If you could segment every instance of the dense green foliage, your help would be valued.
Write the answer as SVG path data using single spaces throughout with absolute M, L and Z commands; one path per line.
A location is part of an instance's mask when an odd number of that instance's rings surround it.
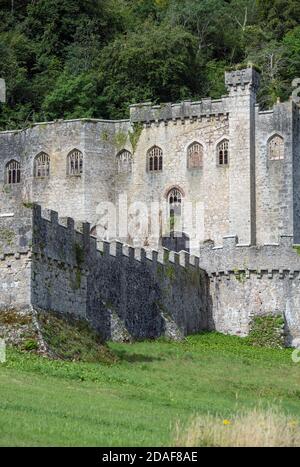
M 247 338 L 249 343 L 253 345 L 258 346 L 274 348 L 284 348 L 284 319 L 280 316 L 268 315 L 270 316 L 258 316 L 254 317 L 251 324 L 249 337 Z
M 36 0 L 0 0 L 0 76 L 7 80 L 8 102 L 0 107 L 0 128 L 15 128 L 37 121 L 61 118 L 93 117 L 111 118 L 128 117 L 128 104 L 147 100 L 165 102 L 182 100 L 188 98 L 197 99 L 204 96 L 219 97 L 224 93 L 223 74 L 226 67 L 241 63 L 254 63 L 261 67 L 263 74 L 262 86 L 259 97 L 261 104 L 268 107 L 279 97 L 286 99 L 291 93 L 291 80 L 300 74 L 300 4 L 298 0 Z
M 33 354 L 19 353 L 10 349 L 6 364 L 0 364 L 0 445 L 18 446 L 22 445 L 107 446 L 169 446 L 173 441 L 175 426 L 178 421 L 184 424 L 195 414 L 218 414 L 224 419 L 229 419 L 242 409 L 260 406 L 266 407 L 270 404 L 280 408 L 293 420 L 300 418 L 299 364 L 293 363 L 290 349 L 278 350 L 250 346 L 245 339 L 214 334 L 205 334 L 191 337 L 181 343 L 158 341 L 129 344 L 109 344 L 110 349 L 117 357 L 116 362 L 109 365 L 91 363 L 48 360 Z

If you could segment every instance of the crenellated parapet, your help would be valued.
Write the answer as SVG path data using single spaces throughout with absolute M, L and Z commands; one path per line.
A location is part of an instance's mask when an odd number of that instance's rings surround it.
M 152 338 L 164 335 L 175 338 L 207 328 L 207 318 L 206 309 L 208 305 L 206 291 L 208 280 L 206 273 L 199 268 L 198 260 L 185 252 L 178 254 L 166 250 L 158 251 L 148 251 L 138 248 L 133 248 L 116 241 L 109 242 L 101 241 L 90 235 L 90 225 L 86 223 L 81 224 L 75 223 L 69 218 L 59 218 L 58 213 L 50 210 L 42 210 L 36 204 L 33 208 L 32 279 L 31 289 L 33 305 L 43 309 L 48 309 L 64 313 L 71 313 L 89 320 L 105 339 L 113 338 L 119 340 L 125 328 L 127 334 L 134 338 Z
M 300 304 L 300 246 L 294 245 L 292 236 L 281 236 L 278 243 L 261 246 L 241 245 L 236 236 L 224 237 L 222 246 L 217 247 L 210 243 L 201 247 L 198 257 L 183 251 L 178 253 L 164 249 L 158 251 L 132 247 L 117 241 L 100 241 L 90 235 L 90 223 L 78 223 L 70 218 L 60 218 L 57 212 L 50 210 L 42 210 L 39 205 L 26 208 L 31 221 L 31 244 L 27 244 L 26 250 L 22 251 L 16 246 L 0 254 L 0 306 L 5 307 L 17 303 L 19 307 L 31 306 L 63 313 L 69 313 L 88 320 L 105 339 L 123 340 L 125 334 L 131 338 L 152 338 L 164 335 L 175 338 L 206 329 L 213 329 L 230 334 L 247 335 L 253 316 L 268 314 L 282 315 L 286 321 L 287 342 L 294 345 L 299 337 Z M 16 232 L 21 232 L 25 224 L 27 230 L 29 223 L 28 217 L 14 221 Z
M 152 105 L 152 103 L 145 103 L 133 105 L 130 106 L 130 119 L 132 123 L 142 123 L 146 125 L 163 122 L 167 124 L 170 122 L 175 124 L 180 123 L 185 123 L 188 119 L 192 122 L 200 120 L 214 118 L 217 120 L 223 118 L 228 119 L 228 109 L 226 97 L 218 100 L 213 100 L 209 98 L 194 102 L 190 101 L 185 101 L 181 103 L 173 104 L 170 103 L 158 105 Z
M 81 261 L 79 257 L 82 253 L 82 259 L 93 258 L 100 261 L 104 258 L 110 257 L 118 259 L 124 259 L 150 264 L 155 268 L 159 265 L 171 265 L 183 267 L 199 267 L 199 258 L 191 255 L 184 251 L 177 253 L 164 249 L 158 251 L 152 250 L 145 250 L 142 248 L 135 248 L 117 241 L 100 241 L 90 234 L 90 224 L 77 222 L 70 218 L 66 217 L 60 218 L 57 212 L 52 210 L 43 209 L 38 205 L 33 205 L 33 234 L 32 250 L 34 254 L 45 256 L 59 262 L 64 262 L 71 266 L 77 266 Z
M 239 89 L 246 90 L 247 88 L 253 90 L 255 93 L 258 89 L 260 84 L 260 73 L 252 67 L 249 67 L 244 69 L 225 72 L 225 84 L 229 93 L 235 92 Z
M 240 272 L 246 273 L 246 277 L 251 274 L 256 274 L 258 277 L 263 274 L 268 274 L 270 278 L 276 270 L 282 276 L 288 271 L 291 275 L 295 272 L 300 271 L 300 249 L 293 241 L 293 236 L 285 235 L 279 237 L 279 243 L 269 244 L 261 246 L 242 245 L 238 243 L 238 238 L 235 236 L 224 237 L 222 246 L 218 247 L 209 246 L 200 249 L 200 266 L 204 269 L 211 275 L 224 275 L 228 278 L 231 274 L 236 275 Z
M 285 235 L 280 237 L 278 243 L 255 246 L 239 244 L 237 236 L 226 236 L 223 240 L 223 245 L 217 247 L 211 244 L 200 248 L 199 256 L 195 256 L 183 251 L 178 253 L 161 248 L 159 251 L 133 247 L 118 241 L 100 241 L 90 234 L 90 223 L 76 222 L 70 217 L 60 217 L 56 211 L 43 209 L 38 205 L 32 205 L 32 224 L 26 218 L 26 226 L 12 215 L 0 219 L 0 235 L 2 239 L 0 255 L 0 260 L 9 255 L 17 257 L 30 253 L 47 257 L 55 261 L 76 267 L 79 265 L 83 267 L 85 258 L 93 258 L 99 260 L 108 257 L 151 264 L 155 268 L 159 265 L 172 265 L 184 268 L 190 267 L 203 269 L 210 275 L 236 275 L 238 271 L 253 274 L 272 274 L 277 270 L 281 275 L 288 270 L 290 274 L 300 271 L 300 246 L 294 245 L 293 236 Z M 26 209 L 31 213 L 31 208 Z

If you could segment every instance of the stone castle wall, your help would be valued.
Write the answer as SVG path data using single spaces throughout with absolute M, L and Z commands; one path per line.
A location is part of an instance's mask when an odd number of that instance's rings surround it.
M 32 214 L 31 209 L 15 205 L 13 211 L 0 214 L 0 309 L 12 308 L 21 309 L 26 308 L 30 303 L 31 264 L 32 225 Z
M 1 308 L 31 305 L 88 319 L 104 338 L 149 338 L 164 335 L 177 336 L 209 329 L 244 335 L 248 333 L 252 317 L 261 314 L 279 314 L 285 318 L 288 344 L 300 339 L 299 249 L 293 249 L 293 243 L 300 243 L 300 128 L 299 109 L 293 101 L 278 103 L 270 111 L 261 111 L 255 102 L 259 76 L 252 68 L 225 74 L 228 95 L 218 100 L 204 99 L 200 101 L 154 106 L 149 103 L 131 106 L 129 121 L 108 121 L 87 119 L 36 124 L 26 130 L 0 132 L 0 266 Z M 203 238 L 194 243 L 192 250 L 198 257 L 157 252 L 163 231 L 152 239 L 148 231 L 138 232 L 135 236 L 121 235 L 119 230 L 107 237 L 147 249 L 128 247 L 117 242 L 101 242 L 106 233 L 105 217 L 99 215 L 99 205 L 105 202 L 110 210 L 117 206 L 119 196 L 126 194 L 128 204 L 142 202 L 147 206 L 146 223 L 150 224 L 149 216 L 151 203 L 157 203 L 160 222 L 163 217 L 164 202 L 173 186 L 179 189 L 184 202 L 203 205 Z M 42 151 L 50 155 L 50 178 L 33 178 L 34 157 Z M 192 170 L 187 167 L 187 149 L 192 142 L 201 143 L 204 149 L 203 166 Z M 67 154 L 75 148 L 83 153 L 83 173 L 79 176 L 67 176 Z M 163 150 L 163 172 L 152 173 L 147 170 L 147 151 L 155 145 Z M 21 163 L 21 182 L 10 186 L 5 179 L 5 165 L 13 159 Z M 284 159 L 271 161 L 268 152 L 268 143 L 275 134 L 284 139 Z M 133 158 L 132 172 L 118 174 L 116 157 L 123 148 L 130 151 Z M 229 164 L 221 167 L 217 162 L 217 146 L 225 138 L 229 140 Z M 42 213 L 36 206 L 32 217 L 31 207 L 34 201 L 53 211 Z M 98 239 L 90 236 L 91 227 L 99 235 Z M 58 220 L 55 210 L 59 211 L 62 219 Z M 141 217 L 133 220 L 141 225 Z M 184 224 L 182 230 L 189 235 Z
M 90 224 L 75 223 L 71 218 L 58 219 L 57 213 L 52 211 L 41 211 L 40 207 L 34 206 L 32 215 L 31 209 L 26 208 L 27 216 L 22 217 L 28 236 L 19 235 L 21 225 L 18 217 L 12 225 L 12 218 L 0 220 L 1 230 L 14 227 L 16 234 L 15 243 L 1 247 L 4 252 L 0 256 L 0 272 L 1 294 L 0 309 L 32 307 L 72 315 L 89 321 L 104 339 L 121 340 L 151 338 L 162 336 L 177 338 L 204 330 L 216 330 L 220 332 L 244 336 L 248 334 L 254 316 L 279 315 L 285 319 L 286 344 L 296 346 L 300 338 L 300 262 L 299 247 L 293 245 L 293 237 L 282 237 L 279 244 L 266 245 L 262 247 L 239 245 L 236 237 L 226 237 L 222 247 L 207 246 L 202 248 L 199 257 L 191 256 L 184 252 L 177 254 L 166 250 L 146 252 L 142 249 L 135 249 L 117 242 L 100 242 L 89 234 Z
M 152 338 L 167 335 L 174 338 L 199 331 L 207 328 L 207 310 L 209 305 L 206 300 L 207 275 L 196 265 L 188 265 L 186 255 L 171 257 L 170 261 L 165 257 L 158 258 L 154 251 L 149 259 L 143 250 L 136 250 L 130 247 L 124 247 L 119 243 L 103 243 L 98 250 L 96 239 L 89 235 L 90 228 L 89 224 L 76 225 L 82 232 L 74 229 L 74 222 L 70 219 L 64 220 L 64 225 L 59 223 L 57 213 L 49 211 L 42 214 L 37 206 L 34 210 L 33 226 L 32 261 L 32 305 L 47 310 L 51 310 L 63 313 L 70 313 L 82 318 L 86 318 L 105 339 Z
M 206 270 L 210 278 L 210 294 L 212 305 L 211 321 L 209 325 L 209 329 L 216 329 L 220 332 L 245 336 L 249 333 L 252 320 L 254 316 L 279 315 L 285 320 L 286 345 L 297 345 L 300 341 L 300 256 L 299 247 L 293 244 L 293 236 L 281 236 L 280 243 L 261 246 L 251 246 L 239 245 L 237 238 L 233 236 L 224 238 L 223 246 L 217 248 L 210 246 L 201 249 L 199 263 L 201 268 Z
M 258 85 L 258 74 L 251 69 L 226 74 L 227 95 L 218 100 L 207 99 L 197 102 L 186 101 L 180 104 L 169 104 L 154 106 L 149 103 L 131 106 L 129 121 L 110 121 L 87 119 L 36 124 L 25 130 L 0 133 L 0 198 L 0 213 L 9 211 L 16 201 L 37 202 L 45 208 L 58 210 L 62 216 L 69 216 L 78 221 L 88 221 L 101 238 L 106 234 L 106 218 L 99 214 L 99 204 L 112 203 L 117 207 L 119 196 L 126 194 L 128 203 L 144 202 L 148 209 L 146 224 L 150 225 L 150 207 L 153 202 L 160 204 L 158 214 L 160 226 L 167 194 L 172 187 L 180 188 L 184 202 L 193 203 L 193 220 L 195 228 L 195 205 L 202 202 L 204 227 L 203 236 L 194 245 L 193 253 L 197 253 L 201 241 L 212 240 L 218 245 L 226 235 L 238 235 L 241 243 L 261 245 L 278 241 L 279 235 L 294 235 L 295 241 L 300 241 L 299 234 L 300 190 L 298 180 L 300 176 L 300 150 L 299 109 L 292 101 L 275 105 L 272 110 L 262 112 L 256 104 L 256 92 Z M 137 235 L 125 235 L 118 229 L 108 237 L 141 246 L 158 248 L 162 231 L 152 239 L 151 232 L 138 231 Z M 67 176 L 66 171 L 67 153 L 76 148 L 83 153 L 84 167 L 81 177 Z M 187 166 L 187 149 L 192 142 L 200 142 L 204 149 L 203 167 L 191 170 Z M 275 133 L 282 136 L 285 142 L 285 160 L 271 161 L 268 157 L 268 142 Z M 42 151 L 50 155 L 50 177 L 39 179 L 33 177 L 34 158 Z M 155 145 L 163 150 L 163 171 L 158 173 L 147 172 L 147 151 Z M 5 166 L 13 158 L 21 163 L 21 183 L 14 185 L 5 184 Z M 119 152 L 124 149 L 131 151 L 133 159 L 132 173 L 118 173 L 116 159 Z M 228 137 L 230 154 L 228 167 L 217 164 L 217 144 Z M 190 236 L 193 232 L 189 232 L 187 226 L 183 224 L 183 231 Z

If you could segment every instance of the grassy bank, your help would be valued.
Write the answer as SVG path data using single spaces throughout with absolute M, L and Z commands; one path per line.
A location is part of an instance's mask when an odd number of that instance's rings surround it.
M 6 363 L 0 365 L 0 445 L 26 446 L 30 445 L 91 446 L 156 446 L 169 445 L 175 442 L 174 433 L 177 422 L 185 424 L 193 416 L 210 413 L 229 419 L 242 409 L 254 407 L 259 400 L 263 406 L 274 405 L 281 408 L 292 419 L 300 419 L 300 364 L 292 363 L 291 350 L 281 350 L 254 348 L 241 339 L 213 334 L 206 334 L 189 338 L 183 343 L 168 343 L 163 341 L 128 344 L 109 344 L 116 357 L 116 362 L 109 365 L 92 363 L 51 361 L 31 354 L 23 354 L 9 350 Z

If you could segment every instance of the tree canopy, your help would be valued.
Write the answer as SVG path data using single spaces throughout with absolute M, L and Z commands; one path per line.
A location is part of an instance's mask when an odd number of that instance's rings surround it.
M 65 118 L 93 117 L 102 118 L 128 118 L 128 106 L 133 103 L 149 100 L 153 102 L 175 102 L 184 99 L 197 99 L 207 96 L 217 98 L 224 94 L 224 70 L 237 64 L 253 62 L 262 69 L 262 86 L 258 97 L 262 106 L 269 107 L 279 98 L 286 99 L 291 93 L 292 79 L 300 75 L 300 4 L 297 0 L 0 0 L 0 77 L 7 79 L 7 103 L 0 107 L 0 129 L 23 127 L 33 122 Z

